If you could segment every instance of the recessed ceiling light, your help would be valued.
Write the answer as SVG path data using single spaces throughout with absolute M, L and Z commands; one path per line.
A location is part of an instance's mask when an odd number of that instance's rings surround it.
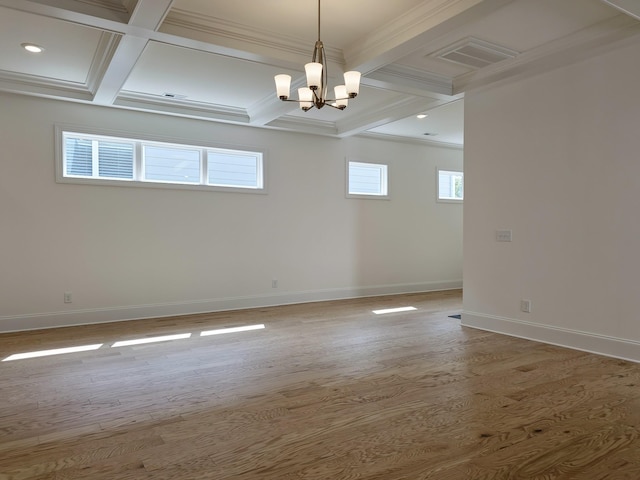
M 423 114 L 418 114 L 417 117 L 419 119 L 423 119 L 427 117 L 429 115 Z
M 29 52 L 34 53 L 42 53 L 44 50 L 44 48 L 35 44 L 28 43 L 24 43 L 20 45 Z

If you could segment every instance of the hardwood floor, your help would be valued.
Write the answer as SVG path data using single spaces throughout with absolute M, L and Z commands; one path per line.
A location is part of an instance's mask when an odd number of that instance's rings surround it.
M 461 311 L 461 292 L 393 296 L 0 335 L 0 359 L 17 353 L 103 343 L 97 350 L 0 363 L 0 480 L 87 479 L 95 480 L 274 479 L 494 480 L 505 479 L 640 479 L 640 365 L 462 327 L 448 315 Z M 112 348 L 117 341 L 192 332 L 192 338 Z M 204 330 L 264 323 L 265 329 L 201 337 Z M 415 311 L 374 316 L 371 309 L 413 305 Z

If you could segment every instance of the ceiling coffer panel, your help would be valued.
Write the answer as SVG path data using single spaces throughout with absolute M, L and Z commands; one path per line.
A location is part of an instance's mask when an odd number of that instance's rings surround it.
M 514 50 L 471 37 L 469 37 L 435 53 L 430 56 L 459 64 L 475 69 L 482 68 L 517 56 L 519 52 Z

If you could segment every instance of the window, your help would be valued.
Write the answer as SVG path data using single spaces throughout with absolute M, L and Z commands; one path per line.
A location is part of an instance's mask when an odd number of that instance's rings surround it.
M 201 180 L 201 167 L 200 154 L 199 150 L 180 147 L 172 147 L 160 145 L 143 145 L 143 162 L 144 170 L 143 181 L 192 184 L 199 184 Z
M 133 155 L 134 146 L 133 142 L 123 142 L 113 141 L 104 136 L 102 139 L 80 136 L 65 136 L 64 148 L 66 161 L 64 172 L 65 176 L 72 177 L 97 178 L 108 178 L 124 180 L 132 180 L 133 176 L 134 154 Z
M 370 197 L 388 198 L 388 168 L 386 164 L 366 163 L 352 161 L 348 161 L 347 184 L 347 196 L 351 197 L 372 196 Z
M 437 197 L 438 201 L 449 202 L 462 202 L 464 195 L 464 179 L 463 172 L 443 170 L 438 169 L 437 174 Z
M 254 152 L 249 152 L 218 149 L 207 151 L 208 159 L 208 184 L 225 187 L 234 186 L 241 186 L 247 188 L 259 188 L 263 178 L 262 167 L 261 154 Z
M 112 184 L 147 186 L 162 184 L 168 187 L 182 188 L 186 186 L 211 189 L 232 190 L 264 191 L 264 156 L 261 152 L 153 141 L 74 132 L 57 129 L 58 150 L 57 177 L 59 182 Z

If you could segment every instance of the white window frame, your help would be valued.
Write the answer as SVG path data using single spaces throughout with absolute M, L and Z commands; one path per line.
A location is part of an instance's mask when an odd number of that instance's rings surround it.
M 247 146 L 241 146 L 218 143 L 201 142 L 194 143 L 188 140 L 172 137 L 159 137 L 143 134 L 135 134 L 73 125 L 57 124 L 55 128 L 55 163 L 56 183 L 63 183 L 110 186 L 199 190 L 226 192 L 267 194 L 267 149 Z M 65 170 L 65 133 L 82 135 L 89 139 L 106 140 L 125 143 L 130 142 L 134 144 L 134 179 L 119 179 L 94 176 L 67 176 Z M 143 145 L 161 146 L 188 149 L 195 149 L 200 151 L 200 183 L 184 183 L 156 180 L 144 180 Z M 255 154 L 258 164 L 256 169 L 258 186 L 254 187 L 208 184 L 207 155 L 208 151 L 216 151 Z
M 442 203 L 463 203 L 464 199 L 464 172 L 460 170 L 456 170 L 448 168 L 436 168 L 436 198 L 437 202 Z M 462 178 L 463 185 L 462 198 L 448 197 L 441 197 L 440 192 L 440 178 L 441 172 L 448 174 L 461 174 Z
M 382 162 L 369 161 L 365 162 L 360 160 L 352 159 L 347 158 L 345 162 L 345 176 L 346 196 L 347 198 L 370 199 L 375 199 L 386 200 L 390 199 L 389 190 L 389 165 Z M 378 194 L 364 193 L 351 192 L 350 183 L 350 167 L 352 164 L 357 166 L 376 167 L 380 169 L 381 178 L 380 193 Z

